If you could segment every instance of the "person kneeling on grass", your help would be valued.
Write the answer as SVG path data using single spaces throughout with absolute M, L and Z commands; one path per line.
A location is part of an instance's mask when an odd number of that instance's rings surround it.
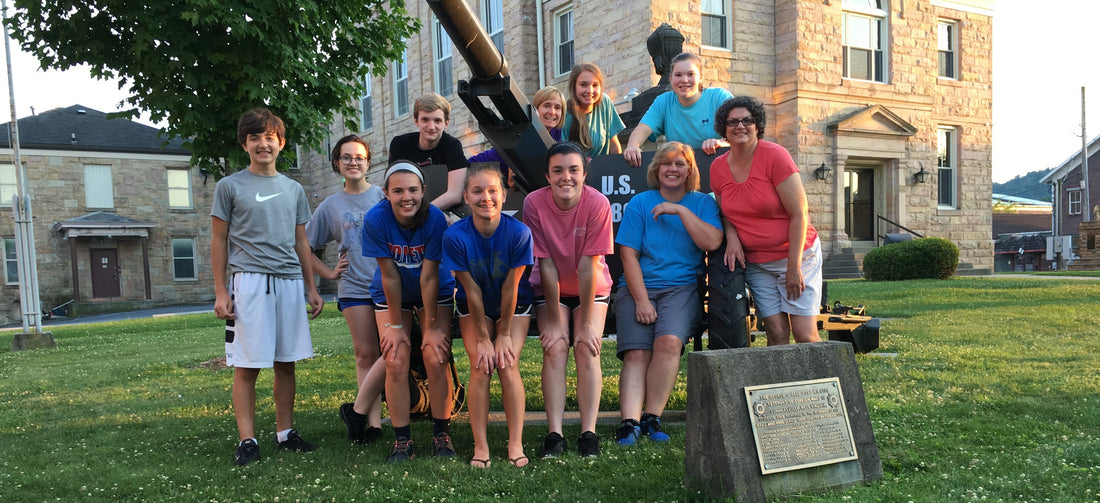
M 500 213 L 505 197 L 501 172 L 497 168 L 478 166 L 467 169 L 463 198 L 472 214 L 454 224 L 444 234 L 444 268 L 453 271 L 459 284 L 456 294 L 456 306 L 463 343 L 470 360 L 470 380 L 468 388 L 468 408 L 475 449 L 470 465 L 484 468 L 490 465 L 487 431 L 490 378 L 495 368 L 500 378 L 506 419 L 509 433 L 508 460 L 513 466 L 522 467 L 530 462 L 523 452 L 522 436 L 525 408 L 525 393 L 518 366 L 518 361 L 529 327 L 533 296 L 525 271 L 533 263 L 531 230 L 511 216 Z
M 363 237 L 363 254 L 376 259 L 379 266 L 371 286 L 372 298 L 386 300 L 375 304 L 382 355 L 361 385 L 354 404 L 345 403 L 339 408 L 351 439 L 361 438 L 364 444 L 382 434 L 372 428 L 364 431 L 367 410 L 384 388 L 389 412 L 396 439 L 387 463 L 403 462 L 415 457 L 410 425 L 410 403 L 409 372 L 414 344 L 418 344 L 427 376 L 429 400 L 433 422 L 432 452 L 435 456 L 454 457 L 449 428 L 453 390 L 448 372 L 451 359 L 450 333 L 453 304 L 454 279 L 448 270 L 440 270 L 446 219 L 442 211 L 423 200 L 425 185 L 421 171 L 408 161 L 397 161 L 386 171 L 384 186 L 386 197 L 372 208 L 365 217 Z M 420 341 L 412 337 L 414 310 L 421 329 Z
M 622 422 L 617 433 L 619 445 L 634 445 L 640 436 L 648 436 L 652 441 L 665 442 L 670 438 L 662 430 L 660 418 L 676 380 L 684 344 L 701 321 L 702 309 L 698 289 L 698 279 L 703 272 L 706 252 L 719 248 L 723 237 L 718 206 L 714 199 L 698 191 L 699 175 L 692 149 L 678 142 L 668 142 L 657 150 L 647 172 L 648 185 L 654 189 L 635 195 L 624 210 L 616 241 L 619 245 L 624 273 L 615 296 L 618 356 L 623 362 L 620 378 L 620 402 Z
M 585 184 L 588 168 L 587 161 L 579 145 L 568 142 L 554 145 L 548 150 L 546 176 L 549 186 L 534 191 L 525 198 L 523 215 L 532 232 L 535 256 L 538 260 L 533 269 L 530 280 L 536 294 L 536 319 L 543 350 L 542 386 L 549 433 L 545 438 L 541 458 L 555 457 L 564 453 L 563 420 L 566 395 L 566 370 L 572 345 L 577 374 L 577 398 L 581 416 L 582 433 L 577 443 L 580 456 L 587 457 L 600 455 L 599 438 L 595 432 L 602 386 L 600 356 L 603 329 L 613 282 L 603 256 L 613 252 L 612 220 L 610 204 L 607 198 L 597 190 Z

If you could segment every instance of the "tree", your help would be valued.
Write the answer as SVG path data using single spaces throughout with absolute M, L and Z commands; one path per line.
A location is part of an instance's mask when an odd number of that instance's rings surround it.
M 37 56 L 43 69 L 65 69 L 87 63 L 94 78 L 120 78 L 120 89 L 129 84 L 131 96 L 119 105 L 129 107 L 112 115 L 132 119 L 144 108 L 155 122 L 166 121 L 165 138 L 180 136 L 192 153 L 191 163 L 221 175 L 223 166 L 247 164 L 247 158 L 236 139 L 235 124 L 241 113 L 255 106 L 266 106 L 286 121 L 288 142 L 318 149 L 334 116 L 343 115 L 346 128 L 357 131 L 357 101 L 363 92 L 363 82 L 368 73 L 383 74 L 386 61 L 401 59 L 406 39 L 420 29 L 420 21 L 407 16 L 404 0 L 302 0 L 263 2 L 240 0 L 193 0 L 138 2 L 123 0 L 15 0 L 16 11 L 8 22 L 22 49 Z

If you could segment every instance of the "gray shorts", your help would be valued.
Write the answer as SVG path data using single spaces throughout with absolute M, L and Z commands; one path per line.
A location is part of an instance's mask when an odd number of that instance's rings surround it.
M 822 256 L 820 246 L 820 238 L 813 245 L 802 253 L 802 272 L 805 289 L 797 300 L 788 300 L 786 294 L 786 277 L 787 259 L 755 264 L 749 263 L 746 269 L 746 281 L 752 293 L 758 317 L 764 318 L 782 313 L 804 316 L 814 316 L 819 313 L 822 291 Z
M 648 296 L 657 313 L 657 321 L 652 324 L 642 324 L 637 321 L 635 314 L 635 303 L 627 287 L 620 287 L 615 294 L 615 312 L 617 339 L 617 355 L 621 360 L 625 351 L 637 349 L 652 350 L 655 337 L 665 335 L 675 335 L 685 343 L 697 330 L 702 318 L 702 308 L 696 282 L 660 290 L 648 290 Z

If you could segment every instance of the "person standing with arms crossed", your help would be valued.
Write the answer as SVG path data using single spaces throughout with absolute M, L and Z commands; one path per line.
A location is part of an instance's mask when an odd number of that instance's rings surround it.
M 316 318 L 324 307 L 314 282 L 310 249 L 305 230 L 310 214 L 305 192 L 298 183 L 276 172 L 277 159 L 286 142 L 284 121 L 265 108 L 256 108 L 242 114 L 237 127 L 238 140 L 251 159 L 248 168 L 221 179 L 216 185 L 212 213 L 211 261 L 215 286 L 215 316 L 226 321 L 226 365 L 235 367 L 232 391 L 232 401 L 240 439 L 235 456 L 238 466 L 261 459 L 255 435 L 255 384 L 261 368 L 274 368 L 273 392 L 276 412 L 276 447 L 288 450 L 310 453 L 316 446 L 304 440 L 292 426 L 295 391 L 295 362 L 313 356 L 308 320 L 302 303 L 307 296 L 311 318 Z M 233 274 L 227 282 L 227 266 Z

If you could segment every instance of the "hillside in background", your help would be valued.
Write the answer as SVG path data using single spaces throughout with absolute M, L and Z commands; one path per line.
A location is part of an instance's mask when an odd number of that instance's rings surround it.
M 1049 169 L 1030 172 L 1024 175 L 1018 176 L 1004 183 L 994 183 L 992 193 L 1027 198 L 1050 202 L 1051 200 L 1050 186 L 1040 183 L 1040 180 L 1051 171 Z

